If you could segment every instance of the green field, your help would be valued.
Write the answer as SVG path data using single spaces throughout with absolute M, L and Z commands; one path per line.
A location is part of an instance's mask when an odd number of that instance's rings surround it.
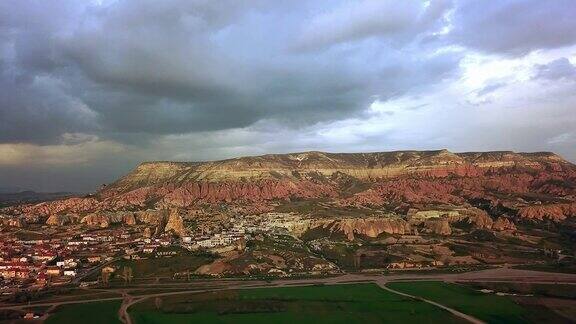
M 116 323 L 120 323 L 118 316 L 118 312 L 121 302 L 119 301 L 107 301 L 105 302 L 97 302 L 65 305 L 59 306 L 54 314 L 50 315 L 46 321 L 47 324 L 74 324 L 78 323 L 87 324 Z
M 234 291 L 207 293 L 165 298 L 161 300 L 152 300 L 135 305 L 130 311 L 135 322 L 140 324 L 163 323 L 312 323 L 378 323 L 425 322 L 460 323 L 461 321 L 449 313 L 429 304 L 390 293 L 373 284 L 351 284 L 347 285 L 319 286 L 249 289 Z
M 565 263 L 552 263 L 544 264 L 522 265 L 514 266 L 513 269 L 520 269 L 537 271 L 550 272 L 565 273 L 569 273 L 576 274 L 576 262 L 567 262 Z
M 435 282 L 427 281 L 425 282 L 397 282 L 389 283 L 387 286 L 395 290 L 432 300 L 478 318 L 489 323 L 523 323 L 530 322 L 530 315 L 524 308 L 514 302 L 511 298 L 490 294 L 486 294 L 463 286 L 441 282 Z

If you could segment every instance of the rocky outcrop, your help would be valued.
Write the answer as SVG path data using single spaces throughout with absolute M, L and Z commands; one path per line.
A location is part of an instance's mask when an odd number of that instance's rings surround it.
M 137 222 L 145 224 L 156 225 L 160 224 L 164 219 L 165 217 L 165 211 L 161 210 L 145 210 L 143 211 L 138 211 L 133 214 L 135 214 L 135 218 Z
M 179 187 L 171 191 L 163 197 L 163 202 L 170 206 L 186 207 L 198 202 L 230 202 L 238 200 L 249 201 L 262 201 L 276 199 L 285 199 L 291 197 L 295 197 L 304 199 L 308 198 L 329 197 L 333 197 L 337 196 L 336 189 L 328 184 L 321 184 L 306 180 L 294 182 L 290 180 L 263 180 L 265 181 L 245 182 L 222 182 L 218 183 L 202 182 L 193 182 L 185 183 Z
M 355 236 L 360 235 L 372 238 L 375 238 L 384 233 L 391 234 L 408 234 L 411 230 L 410 225 L 405 220 L 395 217 L 364 217 L 360 218 L 322 219 L 310 219 L 301 221 L 296 224 L 292 224 L 291 231 L 297 235 L 299 235 L 310 229 L 316 229 L 321 228 L 333 233 L 339 232 L 344 234 L 350 240 L 354 240 Z
M 535 205 L 524 207 L 518 210 L 518 217 L 522 219 L 529 220 L 541 220 L 548 219 L 554 221 L 561 221 L 567 218 L 576 216 L 576 203 L 567 203 L 563 204 Z
M 30 205 L 4 208 L 1 212 L 12 215 L 34 215 L 38 217 L 66 214 L 84 215 L 94 213 L 128 211 L 142 211 L 147 209 L 188 208 L 206 204 L 252 205 L 244 210 L 267 210 L 270 201 L 280 200 L 328 198 L 339 206 L 368 207 L 374 206 L 407 209 L 416 205 L 467 205 L 473 199 L 484 199 L 497 203 L 504 197 L 521 197 L 528 194 L 554 195 L 572 201 L 576 199 L 576 167 L 555 154 L 543 152 L 539 153 L 489 152 L 473 153 L 453 153 L 446 150 L 433 151 L 411 151 L 341 154 L 314 152 L 247 157 L 211 162 L 159 162 L 143 163 L 130 173 L 113 184 L 103 187 L 96 195 L 83 198 L 73 198 Z M 561 220 L 571 215 L 570 210 L 542 210 L 520 210 L 519 215 L 524 218 Z M 478 220 L 474 222 L 480 227 L 489 227 Z M 133 223 L 131 218 L 124 223 Z M 514 199 L 515 204 L 523 203 Z
M 55 226 L 62 226 L 70 224 L 73 220 L 71 216 L 67 215 L 50 215 L 46 221 L 47 226 L 48 225 Z
M 172 232 L 179 236 L 185 236 L 187 232 L 184 223 L 182 216 L 180 214 L 179 210 L 174 208 L 169 211 L 168 219 L 167 220 L 164 229 L 165 232 Z
M 349 240 L 353 240 L 355 235 L 362 235 L 373 238 L 378 237 L 381 233 L 394 234 L 406 234 L 410 232 L 410 225 L 405 221 L 401 219 L 383 218 L 353 218 L 351 219 L 345 219 L 334 222 L 328 228 L 333 231 L 341 231 L 346 235 Z
M 92 213 L 85 216 L 81 219 L 81 223 L 94 227 L 106 228 L 113 224 L 123 224 L 129 226 L 135 225 L 140 223 L 152 225 L 158 229 L 155 234 L 158 235 L 165 231 L 167 232 L 171 231 L 178 235 L 185 235 L 186 232 L 184 226 L 183 220 L 177 209 L 172 209 L 171 211 L 165 210 L 149 210 L 134 212 L 106 212 Z M 152 237 L 151 228 L 147 226 L 148 237 Z
M 339 174 L 343 174 L 359 179 L 366 180 L 414 175 L 421 177 L 446 177 L 450 176 L 467 177 L 476 177 L 502 169 L 522 167 L 553 172 L 560 172 L 574 167 L 556 154 L 546 152 L 536 153 L 495 152 L 453 153 L 445 150 L 436 151 L 407 151 L 368 153 L 339 153 L 309 152 L 286 154 L 275 154 L 208 162 L 144 162 L 129 174 L 103 190 L 100 195 L 104 197 L 116 196 L 120 193 L 128 192 L 138 188 L 161 186 L 172 182 L 177 178 L 180 183 L 201 182 L 214 183 L 247 181 L 251 183 L 267 180 L 285 179 L 298 181 L 332 177 Z
M 112 223 L 110 218 L 109 215 L 101 214 L 90 214 L 81 219 L 81 223 L 85 224 L 89 226 L 96 226 L 101 228 L 105 228 L 109 227 L 111 223 Z
M 17 214 L 21 214 L 41 216 L 48 216 L 56 214 L 73 213 L 80 213 L 99 209 L 99 204 L 97 200 L 93 198 L 70 198 L 68 199 L 45 202 L 34 205 L 28 205 L 8 208 L 7 210 Z
M 133 213 L 129 212 L 104 212 L 102 213 L 97 213 L 89 214 L 82 218 L 81 223 L 85 224 L 89 226 L 94 226 L 102 228 L 106 228 L 113 224 L 117 224 L 122 223 L 126 225 L 137 225 L 136 219 Z
M 478 229 L 491 229 L 493 226 L 494 221 L 490 217 L 486 212 L 479 210 L 478 210 L 469 216 L 467 220 L 469 224 L 472 224 L 473 228 Z
M 499 217 L 492 225 L 491 229 L 497 231 L 515 231 L 516 227 L 514 223 L 508 219 L 503 217 Z
M 426 232 L 444 236 L 448 236 L 452 234 L 452 232 L 450 224 L 448 220 L 444 219 L 434 219 L 432 220 L 428 220 L 424 222 L 424 227 Z
M 130 226 L 132 225 L 136 225 L 137 223 L 136 219 L 133 213 L 126 213 L 128 214 L 124 214 L 123 217 L 122 222 L 126 225 Z

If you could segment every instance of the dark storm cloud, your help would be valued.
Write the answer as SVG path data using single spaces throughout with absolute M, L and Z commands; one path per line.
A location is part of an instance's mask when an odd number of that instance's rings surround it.
M 143 159 L 191 158 L 187 151 L 202 148 L 206 154 L 198 159 L 278 149 L 334 147 L 344 150 L 359 138 L 371 143 L 357 147 L 373 149 L 381 144 L 372 134 L 393 134 L 386 120 L 362 130 L 362 122 L 376 117 L 369 107 L 376 102 L 393 104 L 381 116 L 407 123 L 402 110 L 422 114 L 438 105 L 417 100 L 428 93 L 457 83 L 471 61 L 466 59 L 479 53 L 511 56 L 570 45 L 576 43 L 575 2 L 566 0 L 526 1 L 388 0 L 336 1 L 330 0 L 254 0 L 248 1 L 226 0 L 108 0 L 92 1 L 60 0 L 4 0 L 0 5 L 0 182 L 32 184 L 39 177 L 50 183 L 63 176 L 59 186 L 92 187 L 98 178 L 109 179 Z M 534 78 L 551 81 L 572 78 L 575 68 L 566 58 L 534 67 Z M 496 91 L 507 92 L 502 81 L 487 82 L 480 77 L 481 90 L 467 89 L 461 94 L 486 95 Z M 339 135 L 339 126 L 351 120 L 356 120 L 358 131 Z M 48 160 L 50 165 L 40 169 L 38 159 Z M 89 171 L 90 175 L 76 181 L 77 176 Z
M 24 4 L 14 1 L 4 5 L 4 45 L 11 50 L 4 57 L 21 78 L 33 85 L 38 77 L 49 76 L 42 95 L 22 83 L 9 84 L 17 92 L 31 95 L 5 97 L 4 120 L 14 127 L 4 127 L 0 135 L 0 141 L 18 141 L 35 143 L 58 142 L 63 133 L 85 131 L 122 141 L 122 134 L 174 134 L 244 127 L 263 119 L 274 119 L 301 127 L 320 121 L 346 118 L 367 108 L 374 95 L 383 98 L 404 93 L 412 88 L 431 83 L 458 69 L 459 54 L 452 53 L 424 56 L 407 55 L 378 42 L 359 44 L 353 49 L 327 49 L 314 53 L 294 53 L 289 50 L 303 27 L 322 19 L 313 5 L 302 3 L 309 11 L 307 20 L 294 15 L 299 12 L 293 4 L 278 2 L 274 5 L 261 1 L 236 2 L 188 1 L 147 1 L 123 0 L 100 6 L 92 5 L 82 7 L 60 0 L 54 9 L 44 3 Z M 408 33 L 407 41 L 429 26 L 437 27 L 450 4 L 447 0 L 426 7 L 419 1 L 411 1 L 399 6 L 392 2 L 364 1 L 352 8 L 356 14 L 331 39 L 350 41 L 377 33 L 397 40 Z M 319 34 L 312 29 L 303 35 L 308 43 L 324 44 L 324 40 L 314 40 Z M 338 24 L 341 13 L 348 5 L 334 9 L 335 20 L 324 22 Z M 253 29 L 260 23 L 267 23 L 267 30 Z M 34 135 L 20 129 L 41 129 Z M 381 10 L 373 17 L 371 10 L 375 6 Z M 380 20 L 390 21 L 387 26 L 381 25 Z M 413 16 L 419 19 L 415 24 L 410 21 Z M 282 19 L 285 25 L 273 24 Z
M 0 88 L 2 92 L 0 99 L 0 142 L 5 143 L 29 142 L 43 144 L 51 143 L 56 139 L 60 139 L 63 134 L 84 131 L 94 131 L 98 128 L 95 123 L 96 115 L 85 104 L 74 97 L 67 95 L 60 82 L 46 75 L 39 75 L 32 77 L 9 72 L 9 68 L 0 68 Z
M 453 29 L 448 36 L 449 42 L 455 42 L 473 49 L 482 51 L 518 55 L 525 54 L 537 49 L 554 48 L 575 44 L 576 40 L 576 2 L 572 0 L 510 0 L 484 1 L 465 0 L 459 1 L 451 20 Z

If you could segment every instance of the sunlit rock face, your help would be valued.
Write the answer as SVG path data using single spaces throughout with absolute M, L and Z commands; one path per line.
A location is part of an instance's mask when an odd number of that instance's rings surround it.
M 491 228 L 492 229 L 498 231 L 505 231 L 507 230 L 513 231 L 517 230 L 515 224 L 508 219 L 507 218 L 499 217 L 493 224 Z
M 530 206 L 524 207 L 519 210 L 519 216 L 522 218 L 534 220 L 543 220 L 547 219 L 555 221 L 561 221 L 567 218 L 576 216 L 576 203 L 560 203 L 558 204 L 553 204 Z
M 323 199 L 341 207 L 361 208 L 366 207 L 388 208 L 405 213 L 413 206 L 441 205 L 466 206 L 472 208 L 472 202 L 481 201 L 495 208 L 506 208 L 519 218 L 537 220 L 548 219 L 560 221 L 573 215 L 576 198 L 576 167 L 553 153 L 480 152 L 476 153 L 453 153 L 446 150 L 433 151 L 406 151 L 375 153 L 334 153 L 312 152 L 256 156 L 209 162 L 144 162 L 131 172 L 93 195 L 82 198 L 72 198 L 37 204 L 4 208 L 6 214 L 40 217 L 69 214 L 83 215 L 83 223 L 105 226 L 114 223 L 159 223 L 157 211 L 175 208 L 189 209 L 199 205 L 218 205 L 223 203 L 253 212 L 270 210 L 271 201 Z M 466 215 L 476 228 L 491 228 L 494 221 L 498 221 L 497 228 L 511 228 L 504 219 L 499 221 L 481 213 L 474 215 Z M 541 197 L 541 205 L 535 205 L 531 197 Z M 440 226 L 439 232 L 448 232 L 447 227 L 442 224 L 430 227 Z M 379 231 L 368 229 L 364 234 L 371 235 Z M 114 213 L 120 211 L 131 211 L 130 215 Z M 380 225 L 365 225 L 369 228 L 376 228 Z M 112 213 L 103 217 L 102 212 Z M 562 199 L 561 203 L 553 199 Z
M 166 225 L 164 229 L 165 232 L 172 232 L 179 236 L 183 236 L 187 233 L 185 228 L 183 219 L 178 209 L 174 208 L 169 211 L 167 222 L 166 220 Z
M 352 240 L 358 235 L 375 238 L 384 233 L 389 234 L 408 234 L 412 231 L 409 223 L 402 219 L 387 217 L 376 217 L 372 217 L 333 219 L 322 219 L 306 220 L 295 227 L 295 234 L 301 234 L 308 230 L 321 228 L 333 233 L 339 232 L 344 234 L 348 240 Z
M 50 216 L 49 216 L 46 222 L 47 225 L 58 226 L 62 226 L 70 224 L 74 221 L 73 217 L 69 215 L 62 215 L 54 214 Z

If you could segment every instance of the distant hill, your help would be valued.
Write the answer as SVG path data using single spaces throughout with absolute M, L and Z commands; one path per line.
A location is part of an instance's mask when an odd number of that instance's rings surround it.
M 10 186 L 0 186 L 0 194 L 11 193 L 18 193 L 23 191 L 27 191 L 28 190 L 20 187 Z
M 27 190 L 23 190 L 25 191 L 13 192 L 0 191 L 0 206 L 7 206 L 30 203 L 36 203 L 61 199 L 73 197 L 77 195 L 77 194 L 69 192 L 64 192 L 44 193 Z M 7 188 L 0 188 L 1 189 L 9 189 Z
M 308 181 L 324 184 L 350 177 L 362 182 L 373 182 L 382 179 L 400 178 L 412 176 L 441 178 L 450 175 L 465 177 L 474 177 L 492 172 L 506 174 L 532 169 L 547 173 L 556 172 L 575 172 L 575 166 L 552 152 L 517 153 L 509 151 L 453 153 L 445 149 L 435 151 L 405 151 L 362 153 L 329 153 L 316 151 L 286 154 L 276 154 L 242 157 L 218 161 L 200 162 L 171 162 L 167 161 L 145 162 L 124 177 L 100 190 L 99 195 L 104 198 L 111 197 L 138 189 L 164 187 L 168 189 L 159 192 L 171 191 L 192 184 L 240 183 L 259 184 L 272 182 L 285 184 L 290 181 L 290 186 Z M 255 193 L 245 192 L 236 195 L 235 199 Z M 225 194 L 230 188 L 219 188 L 218 193 Z
M 115 182 L 103 187 L 93 195 L 69 199 L 57 199 L 70 193 L 40 195 L 33 193 L 22 193 L 10 197 L 10 201 L 58 200 L 33 206 L 12 208 L 7 213 L 26 213 L 46 216 L 61 213 L 85 213 L 107 211 L 159 209 L 173 207 L 194 209 L 204 206 L 225 204 L 242 207 L 246 210 L 273 210 L 275 204 L 284 204 L 289 201 L 322 200 L 333 205 L 404 212 L 413 207 L 450 205 L 467 207 L 487 204 L 491 208 L 505 208 L 524 218 L 547 218 L 561 220 L 572 215 L 572 208 L 576 208 L 576 166 L 551 152 L 518 153 L 507 151 L 454 153 L 447 150 L 431 151 L 408 151 L 361 153 L 341 153 L 309 152 L 243 157 L 219 161 L 201 162 L 145 162 Z

